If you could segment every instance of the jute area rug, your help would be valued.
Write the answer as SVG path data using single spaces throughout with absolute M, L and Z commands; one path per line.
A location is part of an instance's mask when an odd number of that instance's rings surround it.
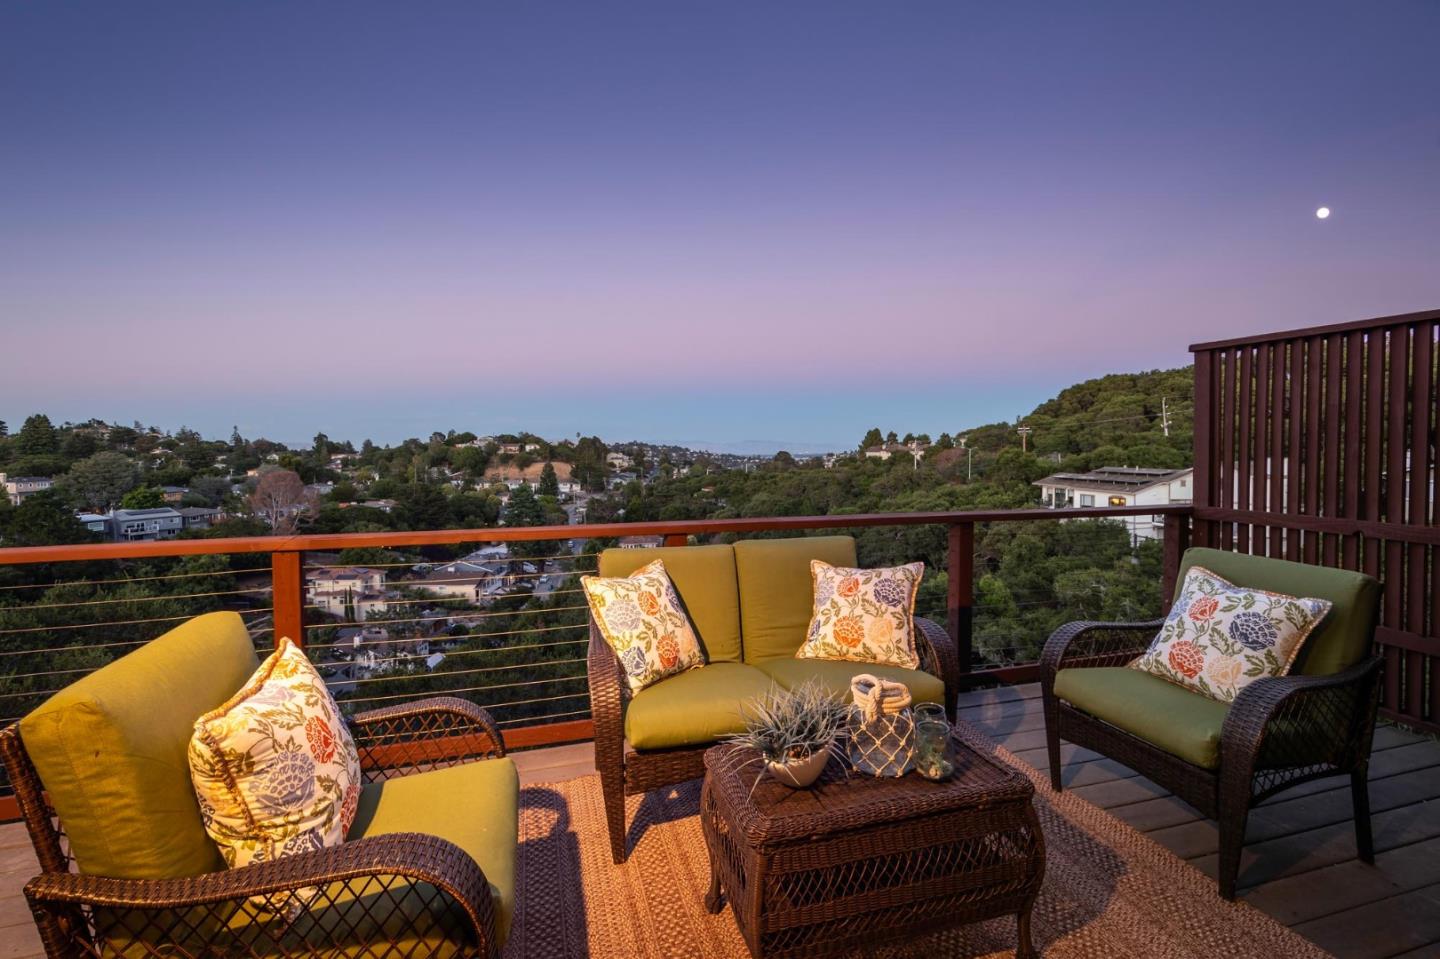
M 622 867 L 610 861 L 599 778 L 591 776 L 562 783 L 530 786 L 522 789 L 517 910 L 505 959 L 570 959 L 574 957 L 744 959 L 750 955 L 729 910 L 709 915 L 701 903 L 709 881 L 708 857 L 698 819 L 699 782 L 630 799 L 632 854 Z M 1219 899 L 1213 881 L 1127 825 L 1070 793 L 1052 794 L 1045 776 L 996 746 L 996 754 L 1027 773 L 1036 784 L 1036 806 L 1046 839 L 1047 869 L 1034 916 L 1034 943 L 1047 959 L 1227 959 L 1233 957 L 1304 959 L 1329 955 L 1253 907 Z M 878 946 L 866 953 L 880 958 L 997 957 L 1014 955 L 1014 919 L 1002 918 L 938 934 L 898 947 Z

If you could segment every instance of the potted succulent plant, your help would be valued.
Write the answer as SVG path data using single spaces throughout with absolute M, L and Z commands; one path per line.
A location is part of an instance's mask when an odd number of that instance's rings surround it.
M 744 711 L 747 731 L 728 737 L 728 741 L 754 749 L 772 778 L 793 788 L 803 788 L 812 785 L 823 771 L 832 751 L 837 751 L 837 740 L 844 727 L 850 709 L 816 681 L 808 681 L 788 690 L 773 686 L 766 696 L 750 701 Z

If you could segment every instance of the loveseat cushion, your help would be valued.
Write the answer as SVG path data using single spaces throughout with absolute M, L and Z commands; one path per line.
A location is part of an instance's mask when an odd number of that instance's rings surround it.
M 657 559 L 664 561 L 665 570 L 680 597 L 709 662 L 739 662 L 741 658 L 741 622 L 734 553 L 730 545 L 707 545 L 690 547 L 663 547 L 632 549 L 607 549 L 600 554 L 598 568 L 600 577 L 626 577 Z
M 735 565 L 739 587 L 740 619 L 744 637 L 744 662 L 752 664 L 779 657 L 793 657 L 804 641 L 813 611 L 813 587 L 810 562 L 817 559 L 835 566 L 853 567 L 857 566 L 854 539 L 848 535 L 792 538 L 743 540 L 734 544 Z
M 942 680 L 923 671 L 890 665 L 814 659 L 776 658 L 755 665 L 783 688 L 790 689 L 810 679 L 817 679 L 836 696 L 850 700 L 850 682 L 853 676 L 866 673 L 891 681 L 905 684 L 909 689 L 914 702 L 944 703 L 944 685 Z
M 724 736 L 745 730 L 743 707 L 747 702 L 767 695 L 772 685 L 771 677 L 759 669 L 742 663 L 712 663 L 666 679 L 635 694 L 629 702 L 625 717 L 625 735 L 631 746 L 637 749 L 658 749 L 702 745 L 715 742 Z
M 1301 597 L 1313 597 L 1330 601 L 1334 605 L 1328 616 L 1313 631 L 1302 646 L 1291 673 L 1307 675 L 1329 675 L 1354 665 L 1370 653 L 1381 591 L 1380 584 L 1373 578 L 1353 571 L 1310 565 L 1265 557 L 1197 547 L 1185 551 L 1176 584 L 1177 598 L 1191 566 L 1202 566 L 1238 585 Z
M 510 758 L 497 758 L 414 774 L 363 786 L 355 821 L 348 836 L 350 840 L 393 833 L 423 833 L 450 841 L 470 855 L 484 872 L 495 907 L 497 936 L 502 944 L 507 938 L 514 911 L 518 841 L 519 782 L 516 767 Z M 458 916 L 442 917 L 438 927 L 424 933 L 428 923 L 411 921 L 423 910 L 430 908 L 431 887 L 423 886 L 402 897 L 394 909 L 385 900 L 390 895 L 377 889 L 372 901 L 350 899 L 351 906 L 340 905 L 347 923 L 363 920 L 367 905 L 389 935 L 401 938 L 396 954 L 465 955 L 452 935 L 463 926 Z M 324 911 L 311 916 L 311 922 L 326 922 Z M 451 941 L 445 942 L 442 930 L 451 931 Z
M 1188 690 L 1151 674 L 1126 667 L 1061 669 L 1056 675 L 1054 689 L 1056 697 L 1173 755 L 1202 768 L 1217 769 L 1220 764 L 1219 747 L 1221 730 L 1229 705 Z
M 67 833 L 81 873 L 124 878 L 178 878 L 219 870 L 224 866 L 217 847 L 206 834 L 191 780 L 187 752 L 195 719 L 227 701 L 260 665 L 254 645 L 238 613 L 218 612 L 194 618 L 58 692 L 20 722 L 20 735 Z

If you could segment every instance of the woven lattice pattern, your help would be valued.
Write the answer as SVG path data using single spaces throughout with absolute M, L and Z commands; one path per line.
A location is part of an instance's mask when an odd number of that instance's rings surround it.
M 502 737 L 492 718 L 481 708 L 465 700 L 452 697 L 438 697 L 360 713 L 351 719 L 351 728 L 360 757 L 363 777 L 368 783 L 414 772 L 457 765 L 474 760 L 503 756 Z

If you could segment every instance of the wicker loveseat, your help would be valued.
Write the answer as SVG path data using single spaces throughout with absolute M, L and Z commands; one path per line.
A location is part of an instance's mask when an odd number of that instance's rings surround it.
M 89 955 L 286 956 L 498 956 L 514 907 L 519 779 L 495 725 L 484 711 L 459 699 L 437 699 L 361 713 L 351 722 L 366 781 L 347 843 L 226 871 L 216 846 L 205 833 L 188 769 L 187 746 L 195 718 L 225 702 L 259 666 L 253 643 L 237 614 L 215 613 L 195 618 L 68 687 L 0 735 L 0 749 L 43 872 L 24 888 L 50 957 Z M 299 910 L 290 917 L 264 907 L 269 897 Z
M 1125 665 L 1143 653 L 1163 622 L 1125 623 L 1076 622 L 1059 628 L 1049 639 L 1042 654 L 1042 687 L 1052 787 L 1061 790 L 1061 738 L 1119 760 L 1187 801 L 1219 824 L 1218 889 L 1223 898 L 1233 899 L 1249 808 L 1290 786 L 1321 777 L 1349 774 L 1351 780 L 1356 840 L 1360 859 L 1373 862 L 1367 777 L 1378 700 L 1381 659 L 1370 654 L 1381 586 L 1361 573 L 1197 547 L 1184 553 L 1176 591 L 1191 566 L 1201 566 L 1238 585 L 1330 600 L 1334 607 L 1305 643 L 1289 675 L 1256 680 L 1227 705 Z
M 796 658 L 814 607 L 810 563 L 815 558 L 839 566 L 856 566 L 855 541 L 848 535 L 739 541 L 735 544 L 605 550 L 599 558 L 599 573 L 608 577 L 625 576 L 656 559 L 662 559 L 706 652 L 706 665 L 666 679 L 631 695 L 617 656 L 591 620 L 588 679 L 594 725 L 595 763 L 601 777 L 613 858 L 617 865 L 626 859 L 625 797 L 704 776 L 703 751 L 726 735 L 743 729 L 743 703 L 768 693 L 772 684 L 787 688 L 815 677 L 840 696 L 848 692 L 851 677 L 863 671 L 908 684 L 917 702 L 940 702 L 952 716 L 958 684 L 958 661 L 952 640 L 938 624 L 915 619 L 921 669 Z

